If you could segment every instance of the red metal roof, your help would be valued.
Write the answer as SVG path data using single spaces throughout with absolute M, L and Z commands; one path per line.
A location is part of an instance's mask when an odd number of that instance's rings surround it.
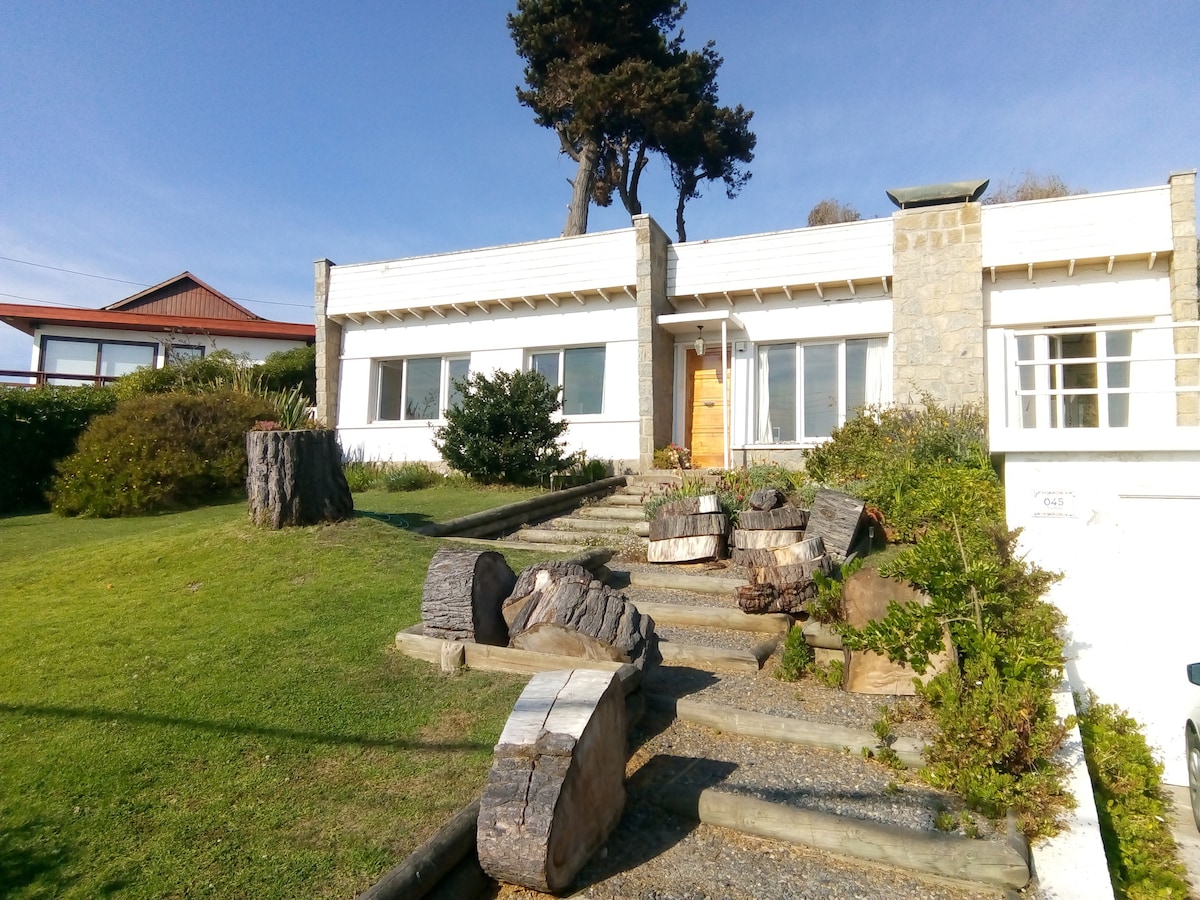
M 169 315 L 124 311 L 112 309 L 83 309 L 0 303 L 0 321 L 31 335 L 39 325 L 57 325 L 156 332 L 200 334 L 307 341 L 315 342 L 315 326 L 310 324 L 278 322 L 259 318 L 240 319 Z

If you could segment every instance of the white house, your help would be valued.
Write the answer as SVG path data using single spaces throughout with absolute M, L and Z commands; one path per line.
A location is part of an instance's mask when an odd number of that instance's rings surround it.
M 691 447 L 697 465 L 730 466 L 765 459 L 795 460 L 863 404 L 907 402 L 925 394 L 945 404 L 981 403 L 989 412 L 991 447 L 1004 474 L 1010 527 L 1024 527 L 1025 543 L 1038 561 L 1067 574 L 1052 596 L 1070 618 L 1071 682 L 1131 709 L 1165 753 L 1168 780 L 1183 783 L 1182 722 L 1196 690 L 1185 679 L 1184 664 L 1200 660 L 1200 592 L 1177 552 L 1195 542 L 1187 526 L 1200 520 L 1200 400 L 1194 171 L 1173 174 L 1165 186 L 990 206 L 975 202 L 985 181 L 890 192 L 900 209 L 889 218 L 675 245 L 649 216 L 637 216 L 629 229 L 463 252 L 351 265 L 316 262 L 318 414 L 369 459 L 437 460 L 431 433 L 455 398 L 452 381 L 466 373 L 532 367 L 562 386 L 569 445 L 632 470 L 649 468 L 654 449 L 671 441 Z
M 0 303 L 0 320 L 34 337 L 29 371 L 0 372 L 0 378 L 23 384 L 48 384 L 69 385 L 103 383 L 142 367 L 163 367 L 167 362 L 197 357 L 221 348 L 259 363 L 271 353 L 314 343 L 315 330 L 312 325 L 271 321 L 258 316 L 187 272 L 101 309 L 85 309 Z

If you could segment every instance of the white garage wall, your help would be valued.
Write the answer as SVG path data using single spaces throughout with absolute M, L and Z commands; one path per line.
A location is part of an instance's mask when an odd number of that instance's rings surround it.
M 1119 704 L 1144 725 L 1149 742 L 1158 749 L 1168 783 L 1187 784 L 1182 727 L 1188 712 L 1200 698 L 1200 689 L 1187 682 L 1185 664 L 1200 661 L 1200 592 L 1190 555 L 1200 514 L 1200 451 L 1173 453 L 1010 453 L 1004 458 L 1008 525 L 1022 528 L 1021 544 L 1041 566 L 1065 574 L 1048 595 L 1068 617 L 1068 673 L 1074 690 L 1094 689 L 1101 701 Z

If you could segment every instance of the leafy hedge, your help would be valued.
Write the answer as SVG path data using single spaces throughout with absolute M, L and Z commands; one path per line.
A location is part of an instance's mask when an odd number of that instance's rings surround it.
M 217 391 L 200 394 L 151 394 L 120 401 L 112 412 L 95 417 L 79 439 L 77 451 L 61 463 L 51 490 L 52 509 L 62 514 L 111 517 L 197 504 L 243 485 L 246 477 L 245 432 L 273 412 L 271 404 L 264 398 L 233 391 Z
M 53 474 L 55 463 L 73 451 L 78 437 L 93 416 L 112 410 L 116 402 L 115 394 L 108 388 L 86 387 L 43 387 L 32 389 L 0 387 L 0 444 L 4 449 L 5 464 L 0 467 L 0 514 L 42 505 Z

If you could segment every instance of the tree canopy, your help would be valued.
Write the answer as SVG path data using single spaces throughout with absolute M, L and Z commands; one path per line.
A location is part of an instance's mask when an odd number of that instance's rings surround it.
M 859 221 L 862 215 L 853 205 L 841 203 L 834 199 L 830 198 L 819 201 L 808 213 L 807 222 L 808 227 Z
M 1056 174 L 1041 175 L 1027 170 L 1020 181 L 1013 183 L 1006 181 L 997 182 L 982 201 L 985 205 L 1052 198 L 1087 193 L 1085 189 L 1069 187 L 1061 177 Z
M 732 108 L 719 106 L 716 75 L 722 61 L 711 41 L 700 50 L 686 51 L 678 24 L 687 7 L 681 0 L 519 0 L 516 12 L 508 15 L 508 26 L 518 53 L 525 61 L 525 87 L 517 89 L 518 100 L 535 112 L 535 122 L 556 132 L 562 151 L 578 164 L 564 235 L 586 233 L 589 204 L 609 206 L 615 192 L 631 216 L 641 212 L 640 178 L 652 154 L 659 154 L 668 162 L 679 199 L 676 218 L 681 240 L 685 239 L 682 210 L 687 201 L 699 196 L 702 182 L 721 179 L 732 198 L 751 176 L 744 166 L 752 160 L 756 137 L 747 127 L 753 114 L 739 106 Z

